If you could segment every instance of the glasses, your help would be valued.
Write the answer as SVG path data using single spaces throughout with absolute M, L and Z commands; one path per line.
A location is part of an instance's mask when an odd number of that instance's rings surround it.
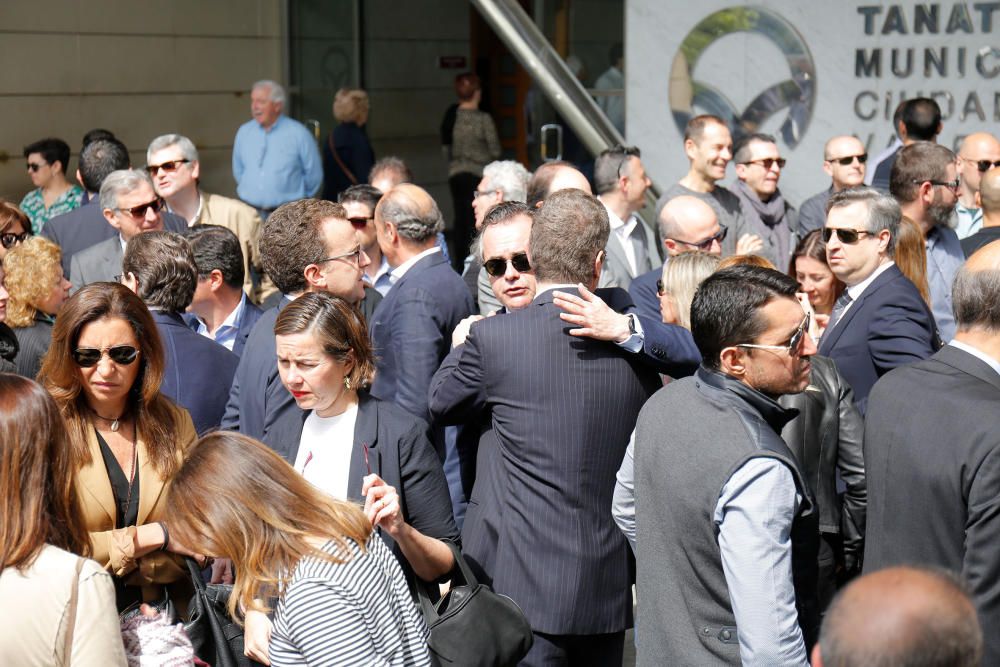
M 42 164 L 29 162 L 26 165 L 27 170 L 33 173 L 39 171 L 42 167 L 47 166 L 47 163 L 40 163 Z M 984 169 L 980 171 L 985 171 Z
M 787 162 L 785 158 L 779 158 L 766 158 L 758 160 L 751 160 L 743 163 L 744 165 L 751 164 L 759 164 L 767 171 L 771 170 L 772 166 L 776 163 L 779 168 L 784 168 Z
M 515 270 L 521 273 L 530 271 L 531 267 L 526 253 L 515 253 L 511 258 L 492 258 L 484 262 L 484 267 L 488 275 L 495 278 L 505 275 L 507 268 L 508 260 Z
M 996 161 L 984 160 L 978 160 L 974 161 L 966 159 L 967 161 L 974 162 L 979 172 L 985 172 L 993 167 L 1000 167 L 1000 160 Z
M 827 243 L 836 235 L 840 241 L 845 244 L 854 244 L 858 242 L 860 235 L 871 235 L 871 232 L 864 230 L 840 228 L 824 228 L 822 231 L 822 240 Z
M 827 159 L 827 162 L 835 162 L 842 166 L 847 166 L 852 164 L 855 159 L 861 164 L 866 164 L 868 157 L 867 153 L 861 153 L 863 154 L 842 157 L 838 158 L 831 158 Z
M 932 185 L 946 187 L 954 191 L 958 190 L 960 186 L 960 182 L 958 178 L 951 181 L 943 181 L 927 179 L 914 179 L 910 182 L 919 185 L 926 182 Z
M 93 348 L 78 348 L 72 351 L 72 355 L 75 362 L 80 368 L 89 368 L 98 364 L 102 357 L 106 354 L 111 361 L 120 365 L 130 365 L 135 362 L 139 353 L 138 349 L 130 345 L 121 345 L 103 349 Z
M 161 169 L 166 172 L 169 173 L 175 172 L 182 165 L 190 162 L 190 160 L 184 159 L 179 159 L 165 162 L 158 165 L 147 165 L 145 169 L 149 174 L 151 176 L 156 176 Z
M 126 213 L 135 220 L 141 220 L 145 218 L 147 214 L 147 211 L 151 209 L 155 213 L 159 213 L 163 205 L 163 200 L 158 197 L 152 201 L 126 209 L 118 208 L 114 209 Z
M 703 251 L 709 251 L 714 242 L 722 243 L 725 239 L 728 233 L 728 227 L 724 225 L 720 225 L 720 231 L 714 235 L 704 240 L 694 243 L 676 239 L 670 239 L 677 243 L 679 243 L 696 248 Z
M 351 225 L 356 229 L 361 230 L 367 228 L 368 222 L 373 220 L 373 216 L 369 217 L 351 217 L 347 218 Z
M 802 341 L 808 330 L 811 319 L 810 315 L 806 314 L 805 318 L 790 339 L 787 345 L 744 344 L 738 344 L 734 347 L 742 347 L 754 349 L 760 349 L 780 351 L 787 351 L 790 355 L 795 353 L 799 348 Z
M 360 266 L 360 258 L 362 251 L 361 246 L 350 252 L 318 260 L 313 263 L 317 264 L 344 259 L 350 260 L 350 263 Z
M 478 189 L 473 191 L 473 197 L 472 197 L 474 201 L 480 197 L 487 196 L 498 191 L 495 189 L 484 191 L 479 191 Z
M 31 233 L 26 231 L 20 234 L 8 233 L 0 234 L 0 243 L 4 248 L 9 250 L 11 248 L 16 244 L 22 243 Z

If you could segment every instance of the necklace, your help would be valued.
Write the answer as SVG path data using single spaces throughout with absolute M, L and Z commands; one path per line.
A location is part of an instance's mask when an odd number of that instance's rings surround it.
M 103 417 L 92 408 L 90 408 L 92 413 L 97 417 L 102 420 L 110 423 L 110 427 L 111 431 L 117 433 L 120 427 L 120 421 L 124 415 L 124 413 L 115 418 L 111 418 Z

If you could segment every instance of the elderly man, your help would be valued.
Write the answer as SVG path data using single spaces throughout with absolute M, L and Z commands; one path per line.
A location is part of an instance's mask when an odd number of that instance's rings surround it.
M 167 134 L 155 138 L 149 145 L 146 156 L 146 169 L 153 180 L 155 190 L 166 202 L 167 210 L 184 218 L 189 226 L 198 224 L 223 226 L 233 232 L 239 240 L 244 267 L 244 289 L 254 303 L 259 303 L 276 290 L 265 275 L 261 275 L 260 287 L 254 286 L 253 271 L 260 272 L 256 240 L 259 233 L 260 218 L 253 208 L 235 199 L 205 192 L 199 187 L 200 165 L 198 151 L 191 140 L 179 134 Z
M 733 191 L 741 202 L 746 231 L 760 238 L 763 245 L 754 252 L 770 260 L 774 265 L 783 267 L 788 264 L 798 235 L 798 219 L 794 209 L 783 197 L 778 184 L 785 161 L 781 156 L 774 136 L 756 133 L 741 138 L 735 145 L 733 158 L 737 176 Z
M 826 204 L 831 195 L 844 189 L 861 185 L 864 181 L 868 156 L 864 146 L 855 136 L 843 135 L 829 139 L 824 147 L 823 171 L 830 177 L 832 182 L 829 188 L 811 197 L 801 204 L 799 215 L 799 225 L 798 234 L 800 238 L 812 231 L 824 227 L 826 219 Z
M 951 289 L 954 278 L 965 257 L 959 238 L 952 227 L 959 189 L 954 153 L 945 147 L 929 142 L 917 142 L 903 147 L 898 154 L 891 173 L 890 192 L 899 203 L 903 214 L 919 225 L 926 239 L 927 277 L 930 293 L 932 311 L 942 339 L 948 342 L 955 334 L 955 325 L 951 304 Z
M 239 198 L 256 209 L 264 219 L 276 208 L 284 203 L 312 196 L 322 184 L 322 164 L 315 138 L 301 123 L 284 115 L 285 90 L 274 81 L 263 80 L 255 83 L 251 91 L 251 105 L 252 119 L 240 127 L 235 137 L 232 158 L 232 168 Z
M 957 169 L 960 181 L 960 192 L 956 208 L 957 222 L 955 230 L 960 239 L 964 239 L 976 233 L 983 225 L 983 214 L 976 200 L 976 194 L 980 189 L 980 184 L 983 174 L 993 167 L 1000 167 L 1000 141 L 993 135 L 983 131 L 966 136 L 958 150 Z

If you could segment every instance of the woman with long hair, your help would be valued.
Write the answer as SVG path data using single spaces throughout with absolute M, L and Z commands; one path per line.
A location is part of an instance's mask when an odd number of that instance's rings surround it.
M 264 601 L 276 597 L 268 657 L 270 665 L 430 665 L 426 626 L 410 596 L 402 571 L 362 510 L 315 487 L 263 444 L 236 433 L 220 432 L 202 437 L 193 447 L 169 489 L 167 504 L 172 536 L 211 556 L 231 559 L 237 572 L 228 610 L 234 619 L 246 612 L 272 612 Z
M 718 269 L 720 260 L 718 256 L 700 251 L 680 253 L 664 264 L 657 290 L 660 302 L 661 317 L 664 324 L 676 324 L 690 331 L 690 309 L 697 287 L 710 275 Z
M 116 283 L 94 283 L 79 290 L 66 302 L 53 330 L 52 343 L 43 361 L 39 380 L 54 398 L 66 422 L 69 437 L 70 463 L 94 558 L 113 574 L 119 611 L 139 602 L 160 602 L 163 598 L 165 585 L 172 584 L 170 597 L 182 612 L 192 590 L 181 555 L 193 555 L 180 540 L 173 539 L 167 527 L 163 505 L 164 490 L 179 467 L 185 450 L 197 437 L 189 414 L 159 393 L 164 370 L 164 351 L 155 324 L 143 302 L 127 288 Z
M 36 382 L 7 373 L 0 374 L 0 495 L 4 503 L 0 518 L 0 652 L 0 665 L 125 665 L 125 658 L 114 605 L 114 588 L 110 576 L 94 561 L 80 557 L 90 553 L 90 546 L 74 484 L 71 464 L 72 454 L 61 415 L 51 397 Z
M 925 236 L 920 226 L 908 217 L 903 216 L 899 224 L 893 259 L 900 270 L 917 288 L 924 301 L 929 305 L 931 304 L 927 271 L 927 257 Z
M 826 327 L 833 309 L 834 304 L 845 288 L 844 284 L 834 275 L 829 266 L 826 255 L 826 245 L 822 239 L 822 230 L 814 230 L 801 239 L 793 252 L 788 274 L 799 283 L 800 292 L 798 296 L 805 309 L 813 314 L 810 325 L 810 335 L 817 341 Z
M 32 235 L 31 224 L 28 216 L 13 203 L 0 199 L 0 260 L 2 260 L 10 250 L 18 246 Z

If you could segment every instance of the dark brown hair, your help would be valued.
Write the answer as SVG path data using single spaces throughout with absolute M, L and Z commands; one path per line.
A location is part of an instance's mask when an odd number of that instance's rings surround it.
M 30 220 L 26 214 L 17 206 L 13 203 L 0 198 L 0 232 L 4 231 L 16 221 L 20 222 L 23 229 L 30 234 L 32 229 Z
M 135 417 L 137 434 L 146 442 L 150 463 L 162 477 L 168 478 L 176 471 L 180 424 L 170 401 L 159 392 L 165 365 L 163 348 L 155 323 L 143 302 L 127 288 L 117 283 L 99 282 L 84 286 L 65 302 L 53 327 L 51 343 L 38 376 L 39 381 L 52 396 L 66 421 L 75 471 L 92 460 L 87 440 L 90 427 L 90 412 L 83 389 L 80 371 L 72 357 L 82 329 L 88 324 L 106 318 L 119 318 L 129 323 L 140 349 L 139 359 L 140 369 L 128 396 L 128 412 Z
M 0 373 L 0 495 L 4 500 L 4 508 L 0 515 L 0 571 L 12 567 L 23 568 L 29 566 L 46 543 L 77 554 L 90 555 L 90 546 L 81 509 L 74 489 L 70 447 L 61 415 L 52 398 L 35 382 L 19 376 Z
M 821 263 L 829 269 L 826 253 L 826 245 L 822 240 L 822 229 L 817 229 L 810 232 L 799 241 L 792 254 L 787 274 L 794 279 L 796 278 L 796 260 L 800 257 L 809 257 Z M 840 297 L 847 286 L 834 275 L 834 300 Z
M 469 72 L 458 74 L 455 78 L 454 85 L 456 94 L 459 100 L 463 102 L 471 100 L 477 91 L 481 90 L 481 80 L 477 74 Z
M 539 203 L 544 201 L 551 185 L 560 168 L 567 167 L 574 169 L 576 167 L 567 161 L 559 160 L 553 160 L 542 164 L 535 171 L 528 182 L 526 198 L 527 205 L 531 208 L 535 208 Z
M 919 141 L 901 148 L 890 172 L 890 193 L 901 203 L 908 203 L 916 200 L 922 182 L 931 181 L 945 181 L 947 164 L 955 164 L 955 154 L 947 148 L 938 144 L 925 141 Z
M 606 247 L 610 231 L 610 226 L 606 209 L 597 199 L 577 189 L 559 190 L 548 197 L 534 216 L 529 246 L 530 261 L 538 282 L 563 283 L 589 283 L 592 276 L 597 255 Z
M 689 120 L 686 126 L 684 136 L 684 141 L 692 140 L 696 145 L 700 143 L 706 128 L 712 124 L 718 124 L 728 128 L 727 123 L 721 118 L 717 116 L 708 114 L 704 114 L 693 117 Z
M 347 213 L 342 205 L 330 201 L 315 199 L 302 199 L 282 205 L 269 215 L 262 225 L 259 242 L 261 266 L 283 294 L 293 294 L 304 291 L 308 285 L 303 272 L 307 266 L 324 258 L 326 250 L 321 224 L 329 218 L 347 219 Z
M 171 313 L 183 313 L 192 301 L 197 285 L 198 272 L 193 252 L 187 240 L 177 234 L 165 231 L 151 231 L 133 236 L 126 245 L 122 265 L 122 273 L 133 274 L 137 282 L 137 294 L 148 306 L 158 308 Z

